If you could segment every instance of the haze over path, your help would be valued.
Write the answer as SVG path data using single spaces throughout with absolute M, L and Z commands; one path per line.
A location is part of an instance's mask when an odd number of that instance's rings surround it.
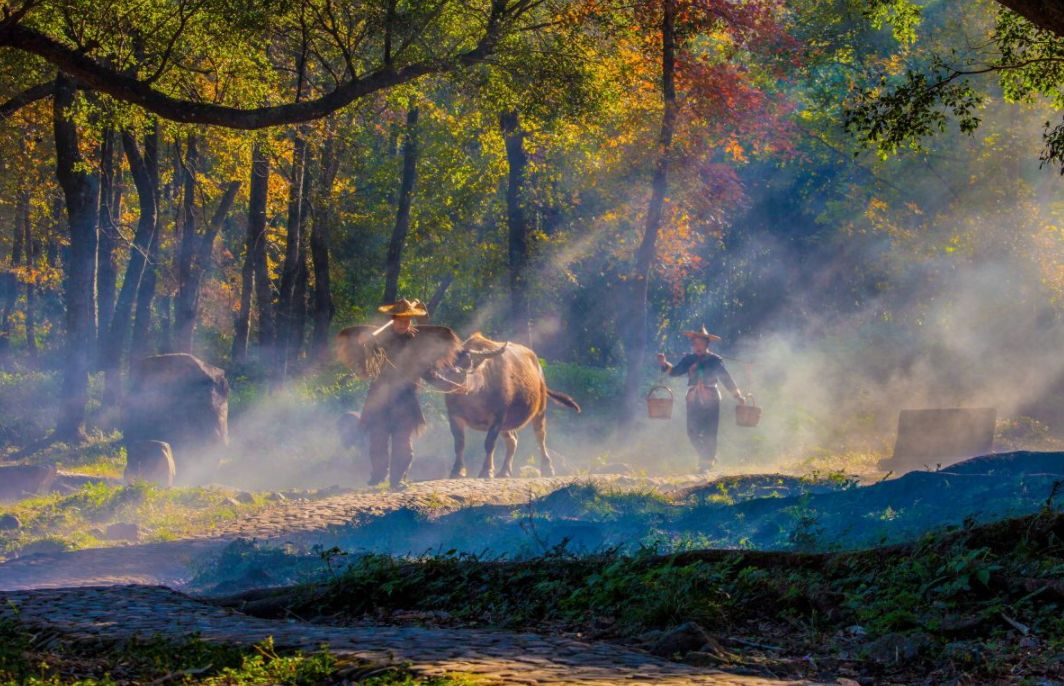
M 312 544 L 330 528 L 358 522 L 404 508 L 438 515 L 477 505 L 519 505 L 573 483 L 608 484 L 615 488 L 668 490 L 700 483 L 698 479 L 638 479 L 613 475 L 585 475 L 547 478 L 485 480 L 465 479 L 418 482 L 399 492 L 383 491 L 358 491 L 312 500 L 291 500 L 275 504 L 253 514 L 230 521 L 191 537 L 172 541 L 29 555 L 0 563 L 0 591 L 119 584 L 150 584 L 182 588 L 195 572 L 198 560 L 236 539 L 252 539 L 263 542 Z
M 161 585 L 179 586 L 187 582 L 196 560 L 237 538 L 309 541 L 328 528 L 406 507 L 440 514 L 471 505 L 516 504 L 573 483 L 599 483 L 621 488 L 674 488 L 686 485 L 676 480 L 640 480 L 611 476 L 486 481 L 470 479 L 418 483 L 401 492 L 354 492 L 311 501 L 286 501 L 198 537 L 178 541 L 33 555 L 0 564 L 0 619 L 17 617 L 19 623 L 63 641 L 105 641 L 157 636 L 181 639 L 197 633 L 204 640 L 251 644 L 272 636 L 278 647 L 315 651 L 326 643 L 334 653 L 387 664 L 404 664 L 421 675 L 476 674 L 484 683 L 555 684 L 689 684 L 709 686 L 778 686 L 808 683 L 729 674 L 667 661 L 646 653 L 607 643 L 592 643 L 560 637 L 490 630 L 373 625 L 333 627 L 302 622 L 259 619 L 204 602 Z

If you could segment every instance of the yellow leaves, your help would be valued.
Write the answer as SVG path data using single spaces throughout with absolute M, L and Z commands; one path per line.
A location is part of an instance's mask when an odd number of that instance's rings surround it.
M 880 218 L 885 214 L 889 207 L 885 201 L 873 197 L 868 202 L 865 212 L 865 216 L 870 220 L 874 221 Z
M 891 75 L 896 75 L 900 74 L 905 70 L 906 64 L 906 57 L 899 53 L 895 53 L 886 61 L 885 66 L 887 73 Z
M 61 273 L 59 269 L 48 266 L 44 264 L 37 264 L 29 266 L 20 266 L 8 268 L 9 273 L 13 273 L 20 284 L 31 285 L 38 287 L 58 287 L 61 282 Z
M 743 147 L 736 139 L 732 139 L 725 142 L 724 150 L 731 158 L 737 162 L 747 162 L 748 160 Z

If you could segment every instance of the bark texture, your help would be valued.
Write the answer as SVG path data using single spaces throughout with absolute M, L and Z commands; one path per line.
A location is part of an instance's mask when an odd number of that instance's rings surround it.
M 675 82 L 675 0 L 664 0 L 662 16 L 662 73 L 663 113 L 658 145 L 658 157 L 653 176 L 651 193 L 642 240 L 636 254 L 635 266 L 629 283 L 632 289 L 630 304 L 632 308 L 630 332 L 626 353 L 627 361 L 624 410 L 621 414 L 625 425 L 633 417 L 638 406 L 640 386 L 646 364 L 649 306 L 648 299 L 649 279 L 656 253 L 657 241 L 663 219 L 665 201 L 668 190 L 668 173 L 677 113 Z
M 525 187 L 528 158 L 524 146 L 524 132 L 521 127 L 519 116 L 516 110 L 500 113 L 499 122 L 505 145 L 508 164 L 508 177 L 506 195 L 508 238 L 508 255 L 510 302 L 510 325 L 511 335 L 517 337 L 524 334 L 530 317 L 526 273 L 529 256 L 529 226 L 525 200 Z
M 402 252 L 409 231 L 411 202 L 416 182 L 418 149 L 417 125 L 419 114 L 417 107 L 410 107 L 407 112 L 405 138 L 403 150 L 402 170 L 398 197 L 396 218 L 387 253 L 385 287 L 383 295 L 383 303 L 394 303 L 398 297 L 398 283 L 401 270 Z
M 331 229 L 335 219 L 333 200 L 333 189 L 339 164 L 335 138 L 331 137 L 324 143 L 319 171 L 319 181 L 315 200 L 312 204 L 312 232 L 310 238 L 310 246 L 314 280 L 312 304 L 313 328 L 311 346 L 313 357 L 321 359 L 329 354 L 329 330 L 335 311 L 331 290 L 329 249 Z
M 266 208 L 268 188 L 269 164 L 261 146 L 256 144 L 252 152 L 252 158 L 248 213 L 246 225 L 245 250 L 241 273 L 241 294 L 239 310 L 235 320 L 233 347 L 231 355 L 234 362 L 241 364 L 247 362 L 250 337 L 252 307 L 258 284 L 258 277 L 266 282 Z M 260 338 L 261 343 L 263 330 L 268 328 L 272 306 L 268 283 L 264 283 L 266 293 L 257 298 Z
M 76 88 L 71 79 L 61 74 L 57 77 L 53 105 L 53 118 L 56 154 L 56 174 L 64 196 L 69 228 L 70 246 L 66 266 L 64 290 L 66 305 L 67 351 L 64 364 L 61 408 L 55 435 L 60 440 L 83 440 L 90 365 L 96 336 L 95 315 L 95 282 L 97 239 L 98 180 L 85 170 L 87 166 L 79 147 L 79 133 L 71 115 Z

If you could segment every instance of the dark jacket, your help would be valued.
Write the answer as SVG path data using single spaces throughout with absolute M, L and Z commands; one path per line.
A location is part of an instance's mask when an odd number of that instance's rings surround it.
M 667 362 L 661 365 L 661 370 L 674 377 L 688 375 L 688 386 L 692 387 L 701 384 L 707 386 L 716 386 L 718 378 L 730 392 L 735 393 L 738 387 L 723 365 L 722 359 L 717 355 L 710 353 L 702 355 L 691 353 L 684 357 L 674 366 Z
M 397 334 L 389 329 L 379 335 L 377 342 L 387 357 L 379 374 L 371 383 L 361 417 L 361 426 L 368 431 L 376 427 L 409 427 L 418 433 L 427 425 L 417 397 L 420 378 L 411 373 L 412 357 L 403 353 L 410 352 L 409 347 L 416 334 Z

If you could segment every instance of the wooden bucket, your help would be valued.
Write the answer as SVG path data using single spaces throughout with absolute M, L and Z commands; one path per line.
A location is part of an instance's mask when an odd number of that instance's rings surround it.
M 651 387 L 646 396 L 647 409 L 649 418 L 654 419 L 670 419 L 674 400 L 672 390 L 667 386 L 659 384 Z M 665 395 L 661 395 L 659 391 L 664 391 Z
M 739 427 L 757 427 L 761 416 L 761 408 L 754 403 L 753 396 L 751 395 L 747 397 L 747 404 L 736 405 L 735 412 L 736 422 Z

